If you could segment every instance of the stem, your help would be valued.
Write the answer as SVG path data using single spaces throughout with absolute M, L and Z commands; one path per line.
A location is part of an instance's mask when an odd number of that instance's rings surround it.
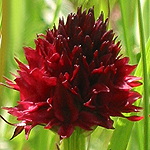
M 86 143 L 85 140 L 86 142 L 86 137 L 81 133 L 81 129 L 80 128 L 76 128 L 73 133 L 70 137 L 63 140 L 63 149 L 61 150 L 86 150 Z
M 8 0 L 3 0 L 2 3 L 2 28 L 1 26 L 2 34 L 2 41 L 0 51 L 0 81 L 1 83 L 3 79 L 2 76 L 4 75 L 6 68 L 7 53 L 8 53 L 10 45 L 8 44 L 10 44 L 9 41 L 11 41 L 10 38 L 10 20 L 11 16 L 10 18 L 11 13 L 10 10 L 11 2 Z M 0 86 L 0 95 L 2 95 L 2 86 Z M 2 102 L 2 101 L 1 99 L 0 102 L 0 106 Z
M 148 41 L 150 30 L 150 25 L 149 20 L 147 20 L 146 23 L 147 23 L 147 27 L 146 31 L 147 35 L 146 37 L 146 41 Z M 147 18 L 146 19 L 149 19 L 150 15 L 150 4 L 149 0 L 147 0 L 146 3 L 147 5 L 146 10 L 148 14 L 147 13 Z
M 131 36 L 131 32 L 129 28 L 130 27 L 129 25 L 129 21 L 128 17 L 129 19 L 127 12 L 128 11 L 130 11 L 125 8 L 128 8 L 123 6 L 125 6 L 124 4 L 129 2 L 130 1 L 119 0 L 120 7 L 121 11 L 121 16 L 123 17 L 121 17 L 123 25 L 124 38 L 126 50 L 127 55 L 129 56 L 131 64 L 132 63 L 134 63 L 134 58 L 136 57 L 134 57 L 132 52 L 131 50 L 131 46 L 130 41 L 131 43 L 131 38 L 128 38 Z
M 147 69 L 146 57 L 145 48 L 145 43 L 144 36 L 143 27 L 142 20 L 141 7 L 140 0 L 136 0 L 138 1 L 138 9 L 139 29 L 140 38 L 141 50 L 142 57 L 143 69 L 143 74 L 144 90 L 144 98 L 143 96 L 144 104 L 144 150 L 148 150 L 149 144 L 148 145 L 149 141 L 149 130 L 148 132 L 149 124 L 149 104 L 148 91 L 149 93 L 148 88 L 148 84 Z

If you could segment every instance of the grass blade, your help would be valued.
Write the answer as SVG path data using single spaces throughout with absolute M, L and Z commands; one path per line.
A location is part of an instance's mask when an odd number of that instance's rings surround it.
M 134 9 L 132 9 L 131 8 L 131 1 L 127 0 L 126 1 L 122 0 L 119 0 L 119 3 L 121 11 L 121 14 L 122 18 L 121 16 L 123 27 L 123 31 L 124 39 L 126 50 L 126 54 L 129 56 L 130 60 L 130 61 L 132 64 L 135 63 L 135 57 L 132 50 L 133 49 L 131 45 L 133 45 L 133 40 L 131 34 L 132 34 L 131 30 L 132 32 L 133 25 L 132 20 L 131 22 L 133 16 L 131 15 L 134 14 Z M 135 1 L 132 2 L 132 7 L 134 8 L 135 4 Z M 124 7 L 125 6 L 127 7 Z M 129 9 L 126 9 L 127 8 Z
M 148 150 L 149 144 L 148 145 L 149 141 L 148 139 L 149 137 L 149 130 L 148 132 L 149 124 L 149 101 L 148 92 L 149 94 L 148 89 L 148 84 L 147 69 L 146 54 L 145 49 L 145 45 L 144 34 L 143 27 L 142 18 L 141 7 L 140 0 L 137 0 L 138 4 L 138 13 L 139 31 L 140 37 L 141 51 L 142 57 L 143 73 L 143 78 L 144 86 L 143 84 L 144 90 L 143 98 L 144 102 L 144 149 L 147 150 Z

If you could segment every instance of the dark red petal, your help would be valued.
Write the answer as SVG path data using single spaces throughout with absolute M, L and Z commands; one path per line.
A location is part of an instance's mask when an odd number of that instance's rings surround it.
M 67 38 L 67 35 L 63 25 L 59 23 L 58 31 L 57 32 L 59 33 L 56 33 L 63 36 L 63 37 Z
M 124 81 L 121 81 L 115 84 L 115 88 L 118 88 L 120 90 L 130 90 L 132 87 L 123 80 Z
M 132 105 L 135 101 L 142 97 L 138 92 L 131 91 L 129 94 L 127 101 L 126 107 L 128 105 Z
M 49 85 L 50 86 L 56 86 L 57 82 L 57 78 L 55 77 L 49 77 L 43 76 L 42 78 L 44 82 L 45 80 L 45 84 Z
M 80 113 L 79 122 L 77 122 L 77 126 L 78 126 L 86 130 L 91 130 L 91 127 L 97 125 L 103 126 L 103 127 L 111 129 L 113 128 L 113 121 L 109 118 L 108 117 L 96 116 L 94 114 L 87 112 L 82 112 Z
M 81 122 L 85 122 L 88 127 L 93 127 L 91 126 L 100 124 L 100 122 L 95 115 L 89 112 L 83 111 L 82 113 L 81 111 L 79 118 L 83 121 Z
M 47 31 L 46 39 L 52 44 L 54 40 L 54 36 L 52 32 L 51 32 L 49 28 Z
M 126 117 L 128 120 L 133 121 L 138 121 L 143 119 L 145 117 L 141 116 L 129 116 L 131 117 Z
M 3 85 L 10 88 L 12 88 L 19 91 L 20 89 L 18 85 L 14 83 L 10 80 L 8 78 L 4 77 L 5 80 L 6 80 L 6 82 L 8 85 L 6 85 L 0 82 L 0 85 Z M 8 85 L 10 85 L 8 86 Z M 9 87 L 10 86 L 10 87 Z
M 23 128 L 25 129 L 25 135 L 27 141 L 31 130 L 33 127 L 33 125 L 27 125 Z
M 91 73 L 91 75 L 98 74 L 102 73 L 104 69 L 104 66 L 102 66 L 98 68 L 93 70 Z
M 50 58 L 49 61 L 52 62 L 58 62 L 60 58 L 60 55 L 58 53 L 54 53 Z
M 60 70 L 63 74 L 66 72 L 70 72 L 72 69 L 72 64 L 69 58 L 66 53 L 67 52 L 63 52 L 63 53 L 60 58 L 58 66 Z
M 61 122 L 60 121 L 56 119 L 52 119 L 44 128 L 46 129 L 50 129 L 54 126 L 60 126 L 61 124 Z
M 110 89 L 105 85 L 98 83 L 93 86 L 92 87 L 92 92 L 95 94 L 99 94 L 101 92 L 110 92 Z
M 107 40 L 111 41 L 112 41 L 112 40 L 114 36 L 113 30 L 108 30 L 110 31 L 105 32 L 103 36 L 101 37 L 101 41 L 109 41 Z
M 60 138 L 65 138 L 70 137 L 74 130 L 74 129 L 73 125 L 69 124 L 70 125 L 66 124 L 62 124 L 64 125 L 61 125 L 58 131 L 58 134 L 62 137 Z
M 57 119 L 63 122 L 65 121 L 70 122 L 74 122 L 78 117 L 78 113 L 79 113 L 76 107 L 74 100 L 75 100 L 73 95 L 66 89 L 65 88 L 61 83 L 58 83 L 56 86 L 54 95 L 53 100 L 53 106 L 55 115 Z
M 137 106 L 132 105 L 130 106 L 125 107 L 119 110 L 126 113 L 134 112 L 138 112 L 143 109 L 141 108 L 143 107 L 139 107 Z
M 73 75 L 72 76 L 70 80 L 72 83 L 72 81 L 75 77 L 79 71 L 79 65 L 74 65 Z
M 16 58 L 15 59 L 17 63 L 18 63 L 19 67 L 22 71 L 27 71 L 28 70 L 27 65 L 26 65 L 22 63 Z
M 138 81 L 142 79 L 143 78 L 132 76 L 127 76 L 125 79 L 128 84 L 132 87 L 136 87 L 141 85 L 142 83 Z
M 111 57 L 114 56 L 110 53 L 108 54 L 107 54 L 101 57 L 100 60 L 102 63 L 103 61 L 103 65 L 106 66 L 110 64 L 111 64 Z
M 93 12 L 89 12 L 86 17 L 83 27 L 84 34 L 91 34 L 94 24 L 95 21 Z
M 19 112 L 18 106 L 13 108 L 11 107 L 7 108 L 9 107 L 2 107 L 2 109 L 8 110 L 8 113 L 12 114 L 14 116 L 19 117 L 23 115 L 23 114 L 20 110 Z
M 31 69 L 36 68 L 41 68 L 43 64 L 42 63 L 42 58 L 37 52 L 37 51 L 29 47 L 24 47 L 24 49 L 25 55 Z

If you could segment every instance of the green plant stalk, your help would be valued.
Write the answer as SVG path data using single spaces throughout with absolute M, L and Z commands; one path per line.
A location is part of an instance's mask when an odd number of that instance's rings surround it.
M 126 52 L 130 59 L 130 62 L 133 63 L 134 61 L 133 62 L 134 57 L 132 52 L 130 48 L 131 48 L 129 40 L 128 35 L 130 35 L 128 28 L 129 27 L 128 22 L 126 15 L 126 11 L 125 13 L 126 9 L 126 7 L 124 7 L 124 3 L 128 2 L 126 0 L 126 2 L 123 0 L 119 0 L 119 2 L 121 10 L 122 20 L 123 26 L 124 38 L 126 50 Z
M 2 36 L 3 36 L 1 45 L 0 54 L 0 63 L 1 67 L 0 68 L 1 68 L 0 75 L 0 81 L 2 81 L 2 77 L 5 71 L 6 61 L 6 57 L 7 55 L 6 56 L 7 48 L 8 44 L 7 46 L 7 40 L 9 37 L 9 28 L 8 30 L 9 26 L 9 18 L 8 20 L 9 16 L 10 4 L 8 1 L 9 0 L 5 0 L 3 1 L 2 2 Z
M 142 56 L 143 72 L 143 78 L 144 86 L 143 84 L 144 90 L 144 99 L 143 97 L 144 103 L 144 150 L 149 150 L 149 130 L 148 132 L 149 124 L 149 105 L 148 92 L 149 94 L 148 87 L 148 83 L 147 68 L 146 58 L 145 47 L 145 42 L 144 38 L 143 25 L 142 20 L 141 7 L 140 0 L 137 0 L 138 4 L 138 14 L 139 30 L 140 37 L 141 51 Z
M 150 14 L 150 4 L 149 0 L 147 0 L 147 10 L 148 12 L 147 25 L 148 28 L 147 33 L 148 31 L 147 35 L 149 35 L 150 31 L 150 24 L 149 20 Z
M 0 81 L 1 83 L 3 79 L 3 75 L 5 74 L 6 63 L 7 61 L 6 62 L 7 58 L 7 54 L 10 44 L 9 46 L 10 36 L 10 11 L 11 1 L 7 0 L 3 0 L 2 3 L 2 39 L 0 53 Z M 2 86 L 0 86 L 0 96 L 2 93 Z M 0 99 L 0 104 L 1 106 L 1 102 L 2 102 Z
M 86 150 L 86 137 L 81 133 L 81 129 L 80 128 L 76 128 L 73 133 L 69 138 L 63 139 L 63 145 L 62 150 Z
M 2 1 L 0 1 L 0 38 L 1 36 L 1 25 L 2 19 L 1 21 L 2 17 Z

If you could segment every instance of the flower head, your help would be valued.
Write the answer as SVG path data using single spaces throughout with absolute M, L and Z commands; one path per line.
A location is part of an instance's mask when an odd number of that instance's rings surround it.
M 92 130 L 92 126 L 102 126 L 109 129 L 113 129 L 113 122 L 110 116 L 125 117 L 122 113 L 136 112 L 140 110 L 140 107 L 134 106 L 133 103 L 142 96 L 138 93 L 133 91 L 132 88 L 140 85 L 140 78 L 130 75 L 132 71 L 136 68 L 136 65 L 129 65 L 129 58 L 120 56 L 119 54 L 121 47 L 120 42 L 116 43 L 112 29 L 107 31 L 108 18 L 103 22 L 103 13 L 95 22 L 93 7 L 87 12 L 86 11 L 81 12 L 81 8 L 78 8 L 77 14 L 69 14 L 66 23 L 60 18 L 58 28 L 57 30 L 55 26 L 52 30 L 48 29 L 46 35 L 40 33 L 35 41 L 36 48 L 24 47 L 25 54 L 28 64 L 23 64 L 17 58 L 16 60 L 20 69 L 14 83 L 6 78 L 7 84 L 12 88 L 20 92 L 20 100 L 17 106 L 9 108 L 7 107 L 3 107 L 11 114 L 17 118 L 21 123 L 17 124 L 16 130 L 13 137 L 20 133 L 24 128 L 27 139 L 32 128 L 37 125 L 43 125 L 45 129 L 51 129 L 57 132 L 61 138 L 69 137 L 77 126 L 85 130 Z M 127 117 L 126 118 L 133 121 L 140 120 L 140 117 L 135 116 Z

